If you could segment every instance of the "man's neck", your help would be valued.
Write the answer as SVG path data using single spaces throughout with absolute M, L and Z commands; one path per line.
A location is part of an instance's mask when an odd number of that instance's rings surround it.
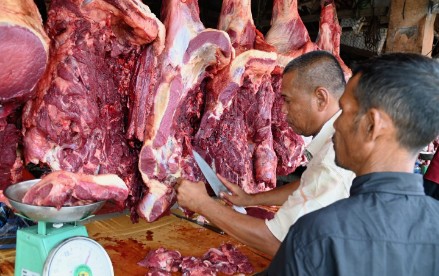
M 322 120 L 320 127 L 316 132 L 314 135 L 312 135 L 313 138 L 318 135 L 327 122 L 331 120 L 339 110 L 341 109 L 333 107 L 330 111 L 327 112 Z
M 379 172 L 413 172 L 414 164 L 416 160 L 416 155 L 398 147 L 394 144 L 384 145 L 380 147 L 375 149 L 363 165 L 363 166 L 358 169 L 357 175 L 363 175 L 368 173 Z

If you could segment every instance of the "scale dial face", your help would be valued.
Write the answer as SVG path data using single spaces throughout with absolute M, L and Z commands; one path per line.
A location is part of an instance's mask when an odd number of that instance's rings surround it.
M 61 276 L 94 276 L 105 275 L 112 276 L 114 275 L 112 263 L 105 249 L 97 242 L 87 237 L 77 236 L 78 237 L 69 238 L 53 248 L 49 254 L 45 262 L 43 272 L 44 276 L 54 275 Z

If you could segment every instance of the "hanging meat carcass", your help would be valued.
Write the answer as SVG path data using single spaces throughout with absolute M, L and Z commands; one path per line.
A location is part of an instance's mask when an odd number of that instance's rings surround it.
M 266 41 L 275 47 L 277 52 L 284 54 L 293 50 L 297 50 L 305 46 L 306 44 L 311 42 L 311 40 L 307 30 L 298 12 L 297 0 L 274 0 L 273 5 L 271 24 L 271 27 L 266 35 Z
M 18 148 L 22 138 L 19 128 L 19 120 L 22 104 L 34 95 L 34 88 L 46 69 L 49 47 L 49 40 L 43 29 L 41 17 L 36 6 L 32 0 L 2 0 L 0 4 L 0 143 L 2 144 L 0 166 L 0 191 L 8 186 L 21 180 L 22 176 L 23 164 Z
M 276 174 L 289 174 L 301 163 L 301 151 L 303 147 L 303 140 L 289 128 L 285 120 L 285 115 L 281 111 L 282 100 L 280 96 L 280 79 L 281 71 L 277 64 L 277 57 L 273 47 L 260 47 L 268 51 L 253 50 L 260 45 L 267 45 L 262 36 L 251 34 L 256 33 L 251 14 L 250 1 L 224 1 L 219 26 L 225 31 L 232 35 L 232 42 L 238 54 L 231 64 L 219 72 L 208 84 L 208 92 L 205 112 L 195 139 L 194 145 L 207 161 L 219 173 L 248 192 L 255 193 L 271 189 L 276 185 Z
M 273 5 L 273 9 L 271 23 L 271 27 L 266 35 L 266 42 L 275 47 L 278 54 L 278 61 L 281 66 L 285 66 L 290 60 L 305 53 L 319 49 L 316 44 L 311 41 L 309 34 L 298 12 L 297 0 L 274 0 Z
M 278 54 L 278 61 L 281 66 L 285 66 L 290 60 L 308 52 L 316 50 L 324 50 L 332 53 L 338 59 L 347 80 L 351 75 L 351 70 L 345 64 L 340 56 L 340 46 L 341 28 L 338 21 L 335 5 L 333 0 L 321 0 L 321 12 L 319 26 L 319 33 L 315 43 L 311 41 L 309 34 L 298 12 L 297 0 L 274 0 L 273 12 L 272 13 L 271 27 L 266 36 L 266 41 L 275 47 Z
M 271 75 L 276 65 L 276 54 L 255 50 L 249 50 L 238 55 L 227 69 L 221 72 L 210 82 L 208 87 L 212 94 L 210 96 L 211 101 L 207 103 L 199 129 L 196 135 L 195 144 L 197 149 L 207 162 L 211 164 L 215 171 L 234 183 L 239 184 L 246 192 L 254 193 L 275 187 L 277 159 L 273 146 L 273 138 L 271 130 L 271 113 L 275 95 L 271 85 Z
M 263 34 L 255 27 L 251 11 L 251 0 L 245 0 L 239 1 L 233 0 L 223 0 L 217 29 L 226 31 L 229 35 L 233 46 L 235 49 L 237 55 L 245 51 L 252 49 L 257 49 L 269 52 L 275 51 L 274 47 L 266 43 Z
M 317 46 L 321 49 L 332 53 L 336 57 L 340 64 L 343 70 L 346 79 L 349 79 L 352 74 L 351 69 L 347 67 L 343 60 L 341 59 L 340 54 L 340 42 L 341 34 L 342 30 L 338 20 L 335 4 L 333 0 L 321 0 L 321 12 L 319 26 L 319 33 L 316 42 Z
M 139 168 L 148 190 L 141 200 L 137 209 L 139 215 L 148 221 L 153 221 L 165 214 L 175 199 L 175 192 L 173 188 L 176 178 L 182 176 L 192 180 L 198 180 L 201 173 L 196 166 L 191 154 L 193 136 L 199 124 L 204 98 L 204 87 L 207 78 L 229 63 L 234 54 L 229 37 L 225 32 L 212 29 L 205 29 L 199 18 L 199 9 L 197 0 L 165 0 L 162 4 L 161 16 L 167 30 L 165 48 L 163 53 L 158 59 L 159 65 L 149 70 L 158 70 L 157 81 L 153 88 L 153 92 L 147 95 L 146 103 L 150 103 L 150 108 L 146 113 L 146 123 L 144 143 L 139 158 Z
M 21 142 L 21 136 L 19 131 L 14 123 L 8 123 L 6 118 L 0 118 L 0 142 L 2 146 L 1 151 L 2 157 L 0 163 L 0 190 L 4 190 L 10 185 L 16 183 L 22 179 L 23 162 L 19 153 L 17 153 L 18 146 Z
M 136 187 L 135 181 L 141 182 L 139 174 L 136 179 L 136 166 L 139 152 L 130 147 L 126 138 L 126 126 L 125 119 L 128 113 L 130 86 L 136 61 L 143 46 L 157 40 L 163 42 L 155 44 L 158 55 L 163 48 L 164 36 L 164 26 L 146 6 L 137 0 L 96 0 L 92 1 L 72 0 L 52 0 L 48 14 L 47 31 L 51 41 L 50 64 L 38 86 L 36 98 L 26 104 L 23 114 L 25 162 L 47 165 L 53 171 L 61 170 L 89 174 L 102 174 L 111 173 L 119 175 L 129 187 Z
M 43 29 L 41 17 L 36 6 L 32 0 L 4 0 L 0 2 L 0 103 L 4 104 L 13 101 L 16 103 L 22 103 L 29 99 L 33 94 L 35 86 L 43 74 L 45 70 L 48 58 L 49 46 L 49 40 Z

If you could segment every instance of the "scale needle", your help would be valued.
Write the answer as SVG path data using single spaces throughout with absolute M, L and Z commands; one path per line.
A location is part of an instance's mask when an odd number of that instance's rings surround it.
M 84 264 L 87 265 L 91 252 L 91 251 L 90 249 Z

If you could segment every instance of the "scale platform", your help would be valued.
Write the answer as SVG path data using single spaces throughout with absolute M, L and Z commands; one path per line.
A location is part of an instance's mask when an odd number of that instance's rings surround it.
M 37 225 L 17 230 L 16 255 L 14 276 L 84 276 L 103 275 L 114 276 L 112 263 L 105 249 L 98 243 L 88 237 L 86 227 L 77 223 L 90 217 L 104 205 L 103 201 L 85 205 L 59 208 L 29 205 L 21 202 L 26 191 L 40 179 L 17 183 L 8 187 L 4 192 L 13 208 L 20 213 L 17 214 L 31 220 L 38 221 Z

